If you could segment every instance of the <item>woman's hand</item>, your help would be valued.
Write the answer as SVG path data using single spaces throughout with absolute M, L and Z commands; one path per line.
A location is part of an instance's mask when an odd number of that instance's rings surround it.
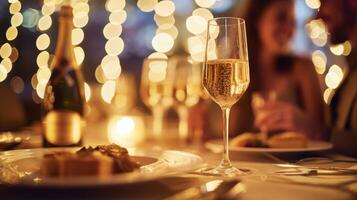
M 294 131 L 303 132 L 309 135 L 313 131 L 314 127 L 310 126 L 312 125 L 310 117 L 295 105 L 286 102 L 276 101 L 270 101 L 255 109 L 255 113 L 256 113 L 260 116 L 255 118 L 255 126 L 261 129 L 269 130 L 273 131 L 275 130 L 279 130 Z

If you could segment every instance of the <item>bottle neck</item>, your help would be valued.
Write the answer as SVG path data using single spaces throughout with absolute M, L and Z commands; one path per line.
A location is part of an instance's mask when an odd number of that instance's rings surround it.
M 55 67 L 59 65 L 60 60 L 66 59 L 68 62 L 72 67 L 76 69 L 80 67 L 79 66 L 76 61 L 76 60 L 72 43 L 72 37 L 73 21 L 73 17 L 70 15 L 63 15 L 62 12 L 59 18 L 59 26 L 58 37 L 55 54 L 55 57 L 53 65 Z

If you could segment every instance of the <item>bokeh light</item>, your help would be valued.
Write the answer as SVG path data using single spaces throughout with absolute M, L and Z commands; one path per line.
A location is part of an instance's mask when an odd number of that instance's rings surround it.
M 322 74 L 324 73 L 326 69 L 327 59 L 326 55 L 321 51 L 319 50 L 315 50 L 312 54 L 312 61 L 315 67 L 315 69 L 318 74 Z
M 81 49 L 83 48 L 78 46 L 74 48 L 74 52 L 77 64 L 80 65 L 83 63 L 85 57 L 85 53 L 83 49 Z
M 1 61 L 1 65 L 5 67 L 3 68 L 5 68 L 7 73 L 9 73 L 11 70 L 13 66 L 12 67 L 12 63 L 10 59 L 9 58 L 5 58 Z
M 42 51 L 37 57 L 36 62 L 38 67 L 41 68 L 46 68 L 48 67 L 48 63 L 50 56 L 50 54 L 46 51 Z
M 120 11 L 124 9 L 126 3 L 125 0 L 107 0 L 106 4 L 105 5 L 106 10 L 110 12 L 115 12 Z
M 103 100 L 108 103 L 111 103 L 111 101 L 113 98 L 115 94 L 116 86 L 116 82 L 111 80 L 110 81 L 106 81 L 103 85 L 101 89 L 101 95 Z
M 84 85 L 84 89 L 86 103 L 87 102 L 90 100 L 91 96 L 91 90 L 89 85 L 85 82 Z
M 196 16 L 191 16 L 186 19 L 186 27 L 189 32 L 196 35 L 200 34 L 204 32 L 206 32 L 205 31 L 207 27 L 207 21 L 202 16 L 198 16 L 194 15 Z
M 170 34 L 166 33 L 159 33 L 155 35 L 152 41 L 152 45 L 153 47 L 156 51 L 164 53 L 170 51 L 172 48 L 174 44 L 174 40 L 172 36 Z
M 155 7 L 158 2 L 158 0 L 138 0 L 137 3 L 138 8 L 142 11 L 145 12 L 149 12 L 153 11 Z
M 341 82 L 343 78 L 343 72 L 341 68 L 337 65 L 332 65 L 329 70 L 325 78 L 325 83 L 329 88 L 336 89 L 339 85 Z
M 51 27 L 52 23 L 52 20 L 50 16 L 49 15 L 45 15 L 41 17 L 38 22 L 38 26 L 39 30 L 43 31 L 47 30 Z
M 110 39 L 115 38 L 120 36 L 122 32 L 122 26 L 120 25 L 115 25 L 111 23 L 106 24 L 103 30 L 103 34 L 106 39 Z
M 17 27 L 21 25 L 23 21 L 23 17 L 21 13 L 15 13 L 11 18 L 11 25 L 15 27 Z
M 320 0 L 305 0 L 306 5 L 312 9 L 319 9 L 321 5 L 321 4 Z
M 36 45 L 39 50 L 42 50 L 47 49 L 50 44 L 50 40 L 49 36 L 45 33 L 42 34 L 38 37 L 36 41 Z
M 4 81 L 6 79 L 7 75 L 7 71 L 3 65 L 1 63 L 0 65 L 0 82 Z
M 12 48 L 10 44 L 8 43 L 3 44 L 0 48 L 0 55 L 2 58 L 6 58 L 10 57 L 12 50 Z
M 108 40 L 105 45 L 105 49 L 107 54 L 110 55 L 118 55 L 122 52 L 124 48 L 124 44 L 123 40 L 119 37 L 115 38 L 113 38 Z
M 117 11 L 110 14 L 109 19 L 110 23 L 117 25 L 119 25 L 123 23 L 124 23 L 124 22 L 127 18 L 127 14 L 125 10 L 119 10 L 121 11 Z
M 164 1 L 161 1 L 157 4 L 156 5 L 154 9 L 156 14 L 160 15 L 161 16 L 165 17 L 169 16 L 173 14 L 175 10 L 175 5 L 172 1 L 166 0 L 162 0 Z
M 6 37 L 8 41 L 12 41 L 13 40 L 17 37 L 18 33 L 18 31 L 16 27 L 12 26 L 8 28 L 6 32 Z
M 210 8 L 211 7 L 215 4 L 216 0 L 195 0 L 196 4 L 200 7 L 206 8 Z
M 82 29 L 80 28 L 76 28 L 72 30 L 72 44 L 74 45 L 78 45 L 83 41 L 84 37 L 84 33 Z
M 10 82 L 10 86 L 13 91 L 17 94 L 19 94 L 23 92 L 24 88 L 24 82 L 22 78 L 18 76 L 14 76 L 11 80 Z

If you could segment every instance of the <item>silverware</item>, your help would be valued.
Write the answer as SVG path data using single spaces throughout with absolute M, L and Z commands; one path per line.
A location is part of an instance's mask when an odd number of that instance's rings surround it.
M 290 168 L 284 169 L 276 171 L 275 172 L 276 174 L 292 176 L 295 175 L 308 176 L 327 175 L 348 175 L 352 176 L 353 175 L 357 175 L 357 170 L 351 169 L 342 168 L 334 167 L 292 167 Z
M 244 186 L 238 179 L 232 179 L 228 180 L 215 180 L 209 181 L 199 186 L 197 186 L 191 187 L 173 195 L 165 199 L 168 200 L 181 200 L 185 199 L 186 200 L 203 199 L 207 200 L 212 199 L 233 199 L 237 197 L 241 192 L 245 191 Z

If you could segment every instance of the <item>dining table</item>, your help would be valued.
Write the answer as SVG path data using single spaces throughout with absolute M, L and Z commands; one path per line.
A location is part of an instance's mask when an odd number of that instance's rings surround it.
M 198 188 L 216 181 L 239 180 L 240 190 L 233 199 L 244 199 L 249 200 L 253 199 L 278 200 L 282 199 L 299 200 L 321 199 L 328 200 L 350 200 L 357 199 L 357 174 L 321 173 L 276 173 L 280 172 L 290 172 L 291 168 L 285 166 L 293 166 L 303 159 L 321 157 L 329 159 L 327 163 L 312 162 L 307 165 L 318 172 L 323 171 L 319 169 L 337 168 L 357 170 L 357 161 L 353 158 L 338 154 L 331 150 L 318 152 L 282 153 L 277 154 L 262 152 L 243 152 L 231 151 L 230 156 L 233 166 L 250 172 L 246 174 L 235 177 L 226 178 L 203 173 L 199 173 L 195 170 L 168 174 L 151 180 L 143 181 L 134 181 L 130 183 L 106 186 L 101 185 L 88 187 L 63 188 L 43 187 L 30 187 L 8 184 L 0 184 L 0 200 L 23 199 L 134 199 L 166 199 L 192 188 Z M 205 166 L 216 166 L 221 160 L 221 152 L 213 152 L 202 143 L 189 144 L 172 139 L 168 139 L 164 141 L 145 142 L 136 148 L 149 148 L 177 150 L 193 153 L 201 157 Z M 88 123 L 84 133 L 84 146 L 110 143 L 106 133 L 107 122 Z M 41 148 L 41 136 L 38 132 L 27 130 L 28 139 L 14 149 Z M 193 199 L 210 199 L 197 197 Z M 342 162 L 346 160 L 352 162 Z

